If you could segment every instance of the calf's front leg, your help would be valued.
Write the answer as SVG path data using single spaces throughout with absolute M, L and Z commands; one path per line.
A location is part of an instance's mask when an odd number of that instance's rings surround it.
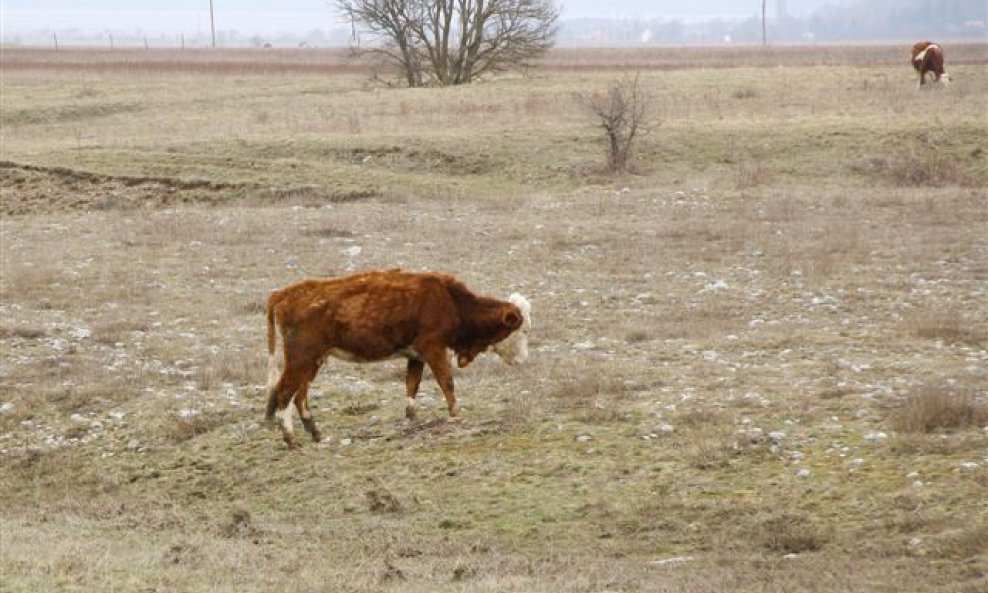
M 451 367 L 444 347 L 431 350 L 427 353 L 423 353 L 423 357 L 433 373 L 446 401 L 448 410 L 451 417 L 457 417 L 459 413 L 456 399 L 454 393 L 454 384 Z

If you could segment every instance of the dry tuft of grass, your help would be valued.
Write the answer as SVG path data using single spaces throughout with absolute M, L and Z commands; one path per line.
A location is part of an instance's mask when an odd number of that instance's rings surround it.
M 261 367 L 253 359 L 251 355 L 241 352 L 222 351 L 208 356 L 201 366 L 197 367 L 195 371 L 195 377 L 200 389 L 206 391 L 214 388 L 225 382 L 233 383 L 235 385 L 244 385 L 261 383 L 262 377 Z
M 819 550 L 830 540 L 830 536 L 809 518 L 801 514 L 783 513 L 760 522 L 753 536 L 754 541 L 758 541 L 763 548 L 776 552 L 796 554 Z
M 175 443 L 181 443 L 204 435 L 226 424 L 228 420 L 225 414 L 213 413 L 195 410 L 185 410 L 184 412 L 173 414 L 168 421 L 163 423 L 156 435 L 168 442 Z
M 735 189 L 741 190 L 766 185 L 770 183 L 774 177 L 773 171 L 765 164 L 758 161 L 754 162 L 742 161 L 737 164 L 734 171 L 734 176 L 733 180 Z
M 956 560 L 962 560 L 983 557 L 988 553 L 988 525 L 973 525 L 958 529 L 948 530 L 939 535 L 930 542 L 930 547 L 933 554 L 940 558 Z
M 909 433 L 930 433 L 940 430 L 960 430 L 971 427 L 977 427 L 988 421 L 988 405 L 977 400 L 972 389 L 956 389 L 941 385 L 934 385 L 924 387 L 906 399 L 905 403 L 892 416 L 891 423 L 896 430 Z
M 934 149 L 929 149 L 921 152 L 894 156 L 882 155 L 868 157 L 852 163 L 850 167 L 852 172 L 878 179 L 897 187 L 916 187 L 971 186 L 973 181 L 962 163 L 950 155 Z
M 940 340 L 948 344 L 968 344 L 974 346 L 978 346 L 988 343 L 988 327 L 983 323 L 971 322 L 967 320 L 956 310 L 948 308 L 940 310 L 917 313 L 905 321 L 913 336 L 931 340 Z
M 365 495 L 369 511 L 376 514 L 387 513 L 397 513 L 403 510 L 404 506 L 395 495 L 383 486 L 379 485 L 377 487 L 366 490 Z
M 31 340 L 39 339 L 47 335 L 47 331 L 43 329 L 20 326 L 15 327 L 0 327 L 0 339 L 17 338 Z

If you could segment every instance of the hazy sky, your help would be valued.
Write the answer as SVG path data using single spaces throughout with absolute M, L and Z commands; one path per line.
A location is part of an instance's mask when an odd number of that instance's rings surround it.
M 48 29 L 58 30 L 76 28 L 89 32 L 116 31 L 141 31 L 149 35 L 205 32 L 209 30 L 209 0 L 0 0 L 0 27 L 5 37 Z M 319 28 L 326 30 L 340 26 L 332 0 L 213 0 L 217 30 L 235 30 L 242 34 L 288 32 L 304 33 Z M 605 17 L 660 17 L 690 19 L 718 16 L 752 16 L 760 11 L 760 0 L 566 0 L 562 2 L 562 18 L 594 16 Z M 827 4 L 847 3 L 852 0 L 783 0 L 791 15 L 805 15 Z M 769 10 L 773 12 L 776 0 L 769 0 Z

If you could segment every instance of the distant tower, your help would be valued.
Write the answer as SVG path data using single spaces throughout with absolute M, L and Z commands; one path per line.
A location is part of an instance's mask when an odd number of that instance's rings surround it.
M 787 5 L 787 0 L 776 0 L 776 19 L 783 20 L 788 18 Z

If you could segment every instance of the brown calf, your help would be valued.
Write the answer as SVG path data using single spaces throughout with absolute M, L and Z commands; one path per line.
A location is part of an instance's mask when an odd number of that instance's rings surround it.
M 949 82 L 949 76 L 946 71 L 942 49 L 937 45 L 930 41 L 922 41 L 914 44 L 911 52 L 913 68 L 919 73 L 919 86 L 922 87 L 925 83 L 925 78 L 928 73 L 932 73 L 935 81 L 945 85 Z
M 307 398 L 308 387 L 326 358 L 331 356 L 352 362 L 372 362 L 395 358 L 407 358 L 406 389 L 406 416 L 411 419 L 415 412 L 415 398 L 426 364 L 430 367 L 444 395 L 450 415 L 458 415 L 448 349 L 454 353 L 459 367 L 466 367 L 480 353 L 491 348 L 510 364 L 522 362 L 527 358 L 527 334 L 530 328 L 530 305 L 522 295 L 512 294 L 507 302 L 475 294 L 450 275 L 387 270 L 366 272 L 340 278 L 305 280 L 271 293 L 267 306 L 269 365 L 267 419 L 279 418 L 285 442 L 292 448 L 300 445 L 294 438 L 289 405 L 294 401 L 305 428 L 317 442 L 322 438 L 310 411 Z M 277 333 L 282 334 L 284 367 L 279 377 L 275 357 Z

